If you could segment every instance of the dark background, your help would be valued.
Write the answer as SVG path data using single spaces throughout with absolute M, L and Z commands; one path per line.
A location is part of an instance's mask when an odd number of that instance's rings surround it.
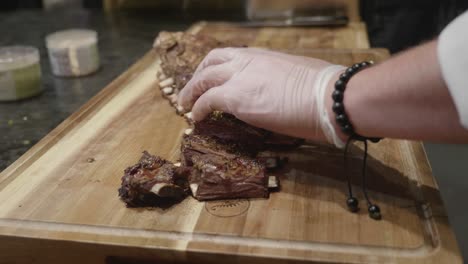
M 19 44 L 36 46 L 40 49 L 44 89 L 44 93 L 38 97 L 13 103 L 0 103 L 0 171 L 4 169 L 101 89 L 125 70 L 151 48 L 152 41 L 160 30 L 183 30 L 192 23 L 200 19 L 242 20 L 246 18 L 241 14 L 216 12 L 216 14 L 171 14 L 164 10 L 134 11 L 130 10 L 104 14 L 102 7 L 102 2 L 98 0 L 70 0 L 70 5 L 45 10 L 41 0 L 0 0 L 0 46 Z M 460 13 L 468 9 L 468 1 L 453 0 L 441 1 L 401 0 L 361 0 L 361 16 L 367 25 L 371 47 L 385 47 L 394 53 L 436 37 L 445 26 Z M 426 150 L 435 176 L 439 184 L 441 192 L 464 257 L 468 259 L 468 213 L 464 203 L 468 198 L 468 146 L 425 143 Z M 102 67 L 98 73 L 85 77 L 72 79 L 54 77 L 51 73 L 43 38 L 49 33 L 72 27 L 92 28 L 98 31 L 101 62 Z

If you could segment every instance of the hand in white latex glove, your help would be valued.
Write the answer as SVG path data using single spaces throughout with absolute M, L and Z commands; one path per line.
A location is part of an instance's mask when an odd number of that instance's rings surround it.
M 195 121 L 201 120 L 212 111 L 217 110 L 227 112 L 252 125 L 283 134 L 321 141 L 327 141 L 341 147 L 343 142 L 338 138 L 329 118 L 335 116 L 330 110 L 333 82 L 345 68 L 321 60 L 291 55 L 265 50 L 250 48 L 226 48 L 212 50 L 199 65 L 193 77 L 179 95 L 179 104 L 186 109 L 192 108 L 192 114 Z

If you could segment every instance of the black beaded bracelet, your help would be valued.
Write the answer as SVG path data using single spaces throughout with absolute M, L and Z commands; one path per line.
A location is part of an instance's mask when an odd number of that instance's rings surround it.
M 336 115 L 335 119 L 342 131 L 344 133 L 350 136 L 353 140 L 357 140 L 361 141 L 368 140 L 375 143 L 381 140 L 381 138 L 371 137 L 365 137 L 360 135 L 355 132 L 353 127 L 349 120 L 348 116 L 347 116 L 343 102 L 344 98 L 344 93 L 347 84 L 351 77 L 365 68 L 370 66 L 374 63 L 371 61 L 365 61 L 363 62 L 354 64 L 354 65 L 346 69 L 346 71 L 340 75 L 339 79 L 335 82 L 335 89 L 332 94 L 333 104 L 332 109 Z
M 346 159 L 349 145 L 352 140 L 362 141 L 364 144 L 364 152 L 362 172 L 362 189 L 367 203 L 369 216 L 374 219 L 377 220 L 381 219 L 380 209 L 377 205 L 372 203 L 366 191 L 366 172 L 367 150 L 367 140 L 375 143 L 380 141 L 382 138 L 372 137 L 365 137 L 356 133 L 346 113 L 344 103 L 343 105 L 345 87 L 352 76 L 365 68 L 371 66 L 374 62 L 365 62 L 357 63 L 350 67 L 343 73 L 341 74 L 335 84 L 335 89 L 332 94 L 333 104 L 332 108 L 335 115 L 335 120 L 345 134 L 349 135 L 344 152 L 344 172 L 346 175 L 348 187 L 348 192 L 349 194 L 346 202 L 348 207 L 351 212 L 356 212 L 359 210 L 357 198 L 353 196 L 350 178 L 348 174 Z

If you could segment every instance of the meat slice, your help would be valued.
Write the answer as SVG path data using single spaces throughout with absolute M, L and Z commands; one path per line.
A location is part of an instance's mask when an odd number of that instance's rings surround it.
M 199 200 L 227 199 L 238 198 L 259 198 L 268 197 L 268 178 L 265 165 L 254 158 L 256 154 L 249 150 L 241 148 L 239 145 L 232 143 L 225 143 L 218 139 L 211 136 L 192 134 L 183 136 L 181 149 L 183 166 L 189 166 L 192 168 L 189 180 L 191 192 L 194 197 Z
M 208 200 L 242 198 L 266 198 L 269 194 L 268 187 L 269 179 L 265 172 L 265 167 L 254 159 L 242 157 L 238 157 L 231 159 L 222 156 L 210 154 L 204 154 L 202 155 L 196 155 L 192 156 L 193 167 L 189 181 L 192 194 L 196 199 L 201 201 Z
M 190 170 L 178 167 L 168 161 L 144 151 L 138 163 L 126 169 L 122 181 L 121 187 L 119 193 L 120 198 L 130 207 L 152 206 L 157 207 L 167 207 L 185 198 L 189 192 L 188 177 L 190 174 Z

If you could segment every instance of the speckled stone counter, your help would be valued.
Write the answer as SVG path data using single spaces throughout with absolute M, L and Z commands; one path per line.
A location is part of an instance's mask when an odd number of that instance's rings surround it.
M 150 49 L 154 38 L 160 30 L 182 30 L 188 27 L 193 21 L 192 19 L 182 19 L 176 16 L 162 18 L 158 15 L 147 13 L 124 13 L 105 15 L 102 11 L 96 10 L 70 10 L 43 11 L 39 10 L 19 11 L 8 13 L 0 13 L 0 46 L 11 45 L 31 45 L 39 48 L 41 57 L 42 77 L 44 92 L 39 96 L 18 102 L 4 103 L 0 102 L 0 172 L 18 158 L 32 146 L 72 113 L 124 71 Z M 44 41 L 46 35 L 55 31 L 76 27 L 81 28 L 90 28 L 98 31 L 101 66 L 99 71 L 91 75 L 79 78 L 60 78 L 52 75 Z

